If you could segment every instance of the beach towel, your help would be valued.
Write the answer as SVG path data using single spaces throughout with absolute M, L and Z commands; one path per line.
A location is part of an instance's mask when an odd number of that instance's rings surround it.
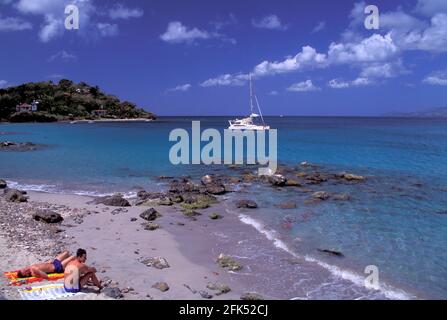
M 33 287 L 21 289 L 23 288 L 18 289 L 22 300 L 53 300 L 81 295 L 86 294 L 81 292 L 77 293 L 69 293 L 65 291 L 63 283 L 56 283 L 54 284 L 49 284 L 42 286 Z
M 18 278 L 17 273 L 19 271 L 13 271 L 9 272 L 4 272 L 4 276 L 10 281 L 10 285 L 15 286 L 21 286 L 25 284 L 29 284 L 33 283 L 40 282 L 47 280 L 47 279 L 33 277 L 25 278 Z M 49 277 L 48 281 L 56 281 L 64 278 L 64 274 L 60 274 L 49 274 L 48 277 Z

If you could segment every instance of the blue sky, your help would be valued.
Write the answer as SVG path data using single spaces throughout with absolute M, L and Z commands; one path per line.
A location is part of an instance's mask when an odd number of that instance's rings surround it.
M 248 74 L 252 72 L 263 112 L 272 115 L 377 115 L 393 111 L 413 111 L 436 107 L 447 107 L 447 0 L 374 1 L 367 3 L 360 1 L 260 1 L 244 0 L 230 1 L 192 0 L 188 1 L 86 0 L 0 0 L 0 88 L 32 81 L 58 80 L 66 78 L 98 85 L 105 91 L 134 102 L 160 115 L 228 115 L 248 113 Z M 65 5 L 74 3 L 80 9 L 80 30 L 64 29 Z M 365 6 L 375 4 L 380 10 L 379 30 L 367 30 L 364 26 Z

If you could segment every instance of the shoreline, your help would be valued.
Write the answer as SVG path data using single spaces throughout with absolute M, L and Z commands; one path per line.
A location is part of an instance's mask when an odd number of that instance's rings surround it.
M 225 197 L 221 203 L 199 211 L 203 214 L 193 220 L 183 216 L 175 206 L 170 207 L 160 206 L 154 207 L 163 215 L 155 222 L 162 227 L 154 232 L 143 230 L 139 214 L 149 207 L 136 206 L 121 208 L 91 204 L 96 197 L 81 195 L 55 194 L 29 190 L 30 203 L 22 205 L 38 206 L 48 205 L 63 215 L 65 219 L 52 241 L 63 239 L 59 247 L 47 243 L 42 247 L 53 249 L 53 257 L 58 250 L 68 249 L 73 252 L 79 247 L 85 248 L 89 253 L 89 264 L 97 268 L 99 272 L 98 276 L 118 287 L 124 292 L 124 299 L 175 299 L 203 299 L 202 296 L 213 295 L 213 299 L 238 300 L 243 294 L 255 292 L 267 299 L 309 299 L 306 287 L 290 290 L 284 287 L 284 283 L 265 283 L 269 276 L 287 269 L 292 270 L 298 266 L 304 274 L 318 274 L 317 278 L 332 278 L 335 268 L 341 283 L 357 282 L 348 271 L 304 257 L 290 253 L 286 245 L 272 235 L 265 225 L 243 221 L 244 214 L 230 214 Z M 0 267 L 4 271 L 22 267 L 29 264 L 50 259 L 52 254 L 46 255 L 40 250 L 40 255 L 30 252 L 28 247 L 18 248 L 19 243 L 8 241 L 8 248 L 15 248 L 14 251 L 4 251 L 2 260 L 9 263 L 0 263 Z M 241 272 L 229 272 L 216 265 L 216 258 L 222 253 L 235 257 L 244 267 Z M 145 266 L 140 260 L 149 257 L 164 257 L 168 262 L 171 268 L 159 270 Z M 277 261 L 265 261 L 251 251 L 250 243 L 267 248 L 280 260 Z M 219 296 L 214 295 L 206 286 L 210 283 L 227 284 L 232 289 L 229 293 Z M 390 291 L 384 295 L 378 294 L 378 299 L 387 299 L 392 298 L 409 299 L 414 297 L 399 294 L 400 289 L 396 292 Z M 160 281 L 168 283 L 170 290 L 164 293 L 150 287 L 155 283 Z M 6 289 L 4 281 L 0 285 L 2 294 L 8 299 L 18 299 L 17 295 Z M 209 215 L 214 212 L 225 212 L 222 220 L 210 220 Z M 108 296 L 89 294 L 86 299 L 108 299 Z M 0 231 L 0 248 L 5 249 L 5 235 Z M 16 259 L 5 259 L 8 253 L 16 255 Z M 229 229 L 234 237 L 228 238 L 224 231 Z M 0 199 L 0 210 L 4 204 L 4 200 Z M 53 227 L 46 225 L 39 225 L 43 228 Z M 240 253 L 245 251 L 246 255 Z
M 210 257 L 210 241 L 206 241 L 201 237 L 196 237 L 196 225 L 171 208 L 156 208 L 163 216 L 156 221 L 162 226 L 158 231 L 144 231 L 140 224 L 143 220 L 138 215 L 148 207 L 136 207 L 120 208 L 91 204 L 93 197 L 72 195 L 54 194 L 28 191 L 29 203 L 18 205 L 23 207 L 47 204 L 64 212 L 64 222 L 57 228 L 64 229 L 54 238 L 39 240 L 40 245 L 36 252 L 30 251 L 30 246 L 21 247 L 20 243 L 0 232 L 0 246 L 2 254 L 0 265 L 2 271 L 17 269 L 33 263 L 50 259 L 58 252 L 66 248 L 73 252 L 79 247 L 86 248 L 89 257 L 88 264 L 98 268 L 98 277 L 112 282 L 112 286 L 117 286 L 124 294 L 124 299 L 154 299 L 158 300 L 171 299 L 177 300 L 186 299 L 190 300 L 203 299 L 200 292 L 205 295 L 213 295 L 213 299 L 239 299 L 245 292 L 224 269 L 220 268 Z M 161 270 L 148 267 L 138 260 L 150 257 L 164 257 L 171 267 Z M 0 294 L 9 299 L 19 299 L 16 288 L 7 286 L 2 278 Z M 226 284 L 232 289 L 228 293 L 217 296 L 214 291 L 207 288 L 208 283 Z M 179 228 L 182 240 L 190 244 L 192 249 L 185 255 L 180 249 L 181 245 L 173 234 Z M 164 293 L 151 287 L 155 282 L 166 282 L 171 289 Z M 89 294 L 87 299 L 108 299 L 103 294 L 95 295 Z M 0 210 L 5 207 L 4 199 L 0 199 Z M 52 226 L 46 225 L 38 225 L 44 229 Z M 57 250 L 51 243 L 58 242 Z M 45 254 L 46 250 L 52 250 L 52 254 Z M 139 220 L 131 223 L 132 217 Z M 121 213 L 115 214 L 116 208 Z

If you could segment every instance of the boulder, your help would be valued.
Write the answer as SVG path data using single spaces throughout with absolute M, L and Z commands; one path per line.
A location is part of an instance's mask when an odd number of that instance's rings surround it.
M 213 176 L 207 175 L 203 177 L 202 176 L 201 181 L 202 185 L 204 185 L 207 192 L 214 195 L 218 195 L 225 194 L 226 190 L 224 186 L 219 179 L 217 179 Z
M 153 208 L 149 208 L 151 209 L 146 210 L 140 214 L 140 217 L 145 220 L 148 221 L 154 221 L 158 218 L 162 217 L 162 216 L 158 211 Z
M 236 207 L 239 208 L 246 208 L 253 209 L 258 208 L 258 206 L 256 202 L 251 200 L 238 200 L 236 203 Z
M 170 268 L 170 266 L 168 262 L 165 258 L 157 257 L 153 257 L 149 258 L 146 258 L 139 261 L 149 267 L 153 267 L 157 269 L 161 269 Z
M 27 192 L 15 189 L 5 189 L 4 192 L 4 198 L 9 202 L 19 202 L 17 203 L 23 202 L 27 202 L 28 200 L 29 199 L 25 196 Z
M 303 186 L 297 181 L 292 179 L 287 179 L 286 184 L 285 182 L 285 186 L 290 187 L 299 187 Z
M 6 189 L 7 187 L 7 182 L 5 180 L 1 179 L 0 180 L 0 189 Z
M 196 192 L 200 192 L 201 188 L 199 185 L 195 184 L 187 179 L 187 178 L 179 180 L 175 180 L 170 183 L 169 190 L 170 193 L 176 193 L 180 194 Z
M 129 202 L 120 194 L 116 194 L 112 196 L 103 197 L 96 199 L 95 203 L 98 204 L 102 204 L 107 206 L 122 207 L 129 207 L 131 206 Z
M 144 229 L 148 231 L 154 231 L 160 228 L 160 224 L 159 226 L 158 224 L 151 222 L 144 224 Z
M 33 151 L 45 146 L 29 142 L 17 142 L 3 141 L 5 142 L 0 142 L 0 151 L 11 151 L 18 152 Z
M 116 287 L 105 287 L 101 292 L 107 296 L 112 298 L 114 299 L 118 299 L 123 298 L 123 295 L 120 289 Z
M 59 214 L 50 210 L 45 209 L 43 210 L 39 210 L 33 214 L 33 218 L 34 220 L 44 222 L 50 224 L 59 223 L 63 221 L 63 217 Z
M 358 182 L 366 180 L 366 178 L 362 176 L 349 173 L 342 173 L 337 176 L 339 177 L 346 180 L 352 182 L 350 181 Z
M 200 291 L 199 292 L 200 296 L 205 299 L 212 299 L 213 297 L 213 295 L 212 295 L 206 291 L 202 290 Z
M 273 185 L 271 186 L 276 186 L 281 187 L 286 185 L 287 180 L 288 179 L 283 176 L 279 174 L 275 174 L 275 175 L 268 176 L 268 181 Z
M 159 199 L 157 203 L 157 205 L 162 206 L 171 206 L 175 203 L 169 198 L 171 197 L 164 197 L 160 199 Z
M 327 181 L 328 179 L 326 176 L 320 173 L 314 173 L 306 176 L 306 181 L 307 184 L 311 184 L 313 185 L 320 184 Z
M 324 200 L 322 201 L 329 199 L 330 195 L 330 194 L 324 191 L 320 191 L 313 193 L 312 196 L 314 199 Z
M 216 213 L 210 214 L 210 219 L 215 220 L 223 219 L 222 218 L 222 216 Z
M 238 271 L 242 269 L 243 268 L 241 264 L 239 264 L 236 260 L 229 256 L 222 254 L 221 253 L 217 259 L 217 262 L 219 266 L 226 269 L 230 271 Z
M 216 181 L 214 177 L 209 175 L 208 175 L 201 177 L 201 183 L 205 185 L 213 183 L 217 182 Z
M 224 284 L 216 283 L 208 283 L 207 286 L 208 289 L 215 291 L 217 291 L 216 295 L 218 296 L 224 294 L 225 294 L 231 291 L 231 289 L 228 285 Z
M 264 300 L 264 299 L 260 294 L 254 293 L 246 293 L 242 295 L 240 299 L 243 300 L 247 301 Z
M 169 290 L 170 289 L 167 283 L 165 282 L 158 282 L 153 285 L 152 284 L 152 288 L 154 288 L 160 290 L 161 292 L 165 292 Z
M 217 184 L 212 184 L 206 185 L 206 191 L 211 194 L 216 195 L 221 195 L 226 193 L 227 192 L 225 187 L 224 185 L 219 183 L 220 184 L 215 183 Z
M 233 184 L 237 184 L 243 181 L 242 180 L 242 179 L 238 177 L 233 176 L 228 178 L 228 183 Z

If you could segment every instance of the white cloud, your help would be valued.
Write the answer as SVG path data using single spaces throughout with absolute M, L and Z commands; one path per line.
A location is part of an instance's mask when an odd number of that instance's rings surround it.
M 279 92 L 275 90 L 274 90 L 269 93 L 269 94 L 273 96 L 275 96 L 279 94 Z
M 66 17 L 65 14 L 65 6 L 68 4 L 66 0 L 19 0 L 13 5 L 21 14 L 30 14 L 38 16 L 42 16 L 44 21 L 39 32 L 39 37 L 41 41 L 47 43 L 63 35 L 65 30 L 64 23 Z M 78 6 L 80 13 L 80 34 L 89 34 L 89 24 L 91 17 L 95 12 L 95 8 L 90 0 L 73 0 L 69 2 Z
M 47 43 L 59 37 L 63 36 L 66 31 L 64 23 L 66 18 L 65 8 L 67 4 L 75 4 L 79 9 L 80 15 L 79 30 L 70 31 L 80 36 L 88 38 L 110 37 L 119 34 L 119 28 L 117 24 L 110 23 L 106 21 L 97 21 L 98 17 L 102 17 L 107 16 L 113 19 L 127 19 L 140 16 L 144 13 L 139 9 L 128 8 L 122 5 L 116 5 L 109 10 L 95 6 L 98 2 L 94 0 L 18 0 L 15 3 L 11 1 L 12 7 L 22 14 L 34 15 L 42 18 L 43 20 L 38 34 L 41 41 Z M 103 10 L 105 14 L 101 13 Z
M 413 50 L 427 51 L 436 53 L 447 52 L 447 0 L 419 0 L 414 12 L 424 15 L 426 17 L 416 17 L 405 12 L 400 8 L 395 11 L 385 12 L 380 12 L 380 32 L 389 34 L 394 44 L 400 51 Z M 343 34 L 344 40 L 348 42 L 357 41 L 361 38 L 365 31 L 363 24 L 364 20 L 364 15 L 363 10 L 366 6 L 366 2 L 360 2 L 355 4 L 350 16 L 351 20 L 348 28 Z
M 100 36 L 105 37 L 110 37 L 118 35 L 119 32 L 118 25 L 114 24 L 106 23 L 97 23 L 97 28 L 99 32 Z
M 249 75 L 245 74 L 239 74 L 233 75 L 229 74 L 219 75 L 218 77 L 209 79 L 200 84 L 200 86 L 204 87 L 223 86 L 241 86 L 245 85 L 245 84 L 249 78 Z
M 418 2 L 415 11 L 430 17 L 438 13 L 442 12 L 447 13 L 447 1 L 443 0 L 418 0 Z
M 189 91 L 192 87 L 192 85 L 190 84 L 182 84 L 184 85 L 179 85 L 173 88 L 166 90 L 166 92 L 172 92 L 179 91 L 184 92 Z
M 313 84 L 311 80 L 306 80 L 306 81 L 293 84 L 288 88 L 287 87 L 287 91 L 296 92 L 304 92 L 317 91 L 321 90 L 321 89 Z
M 371 80 L 367 78 L 363 77 L 359 77 L 354 80 L 350 81 L 343 81 L 345 80 L 339 78 L 330 80 L 328 83 L 328 86 L 334 89 L 344 89 L 352 87 L 357 87 L 366 86 L 374 84 L 375 83 Z
M 163 41 L 174 44 L 181 43 L 193 43 L 197 40 L 202 39 L 208 39 L 212 37 L 212 35 L 206 31 L 203 31 L 196 28 L 189 29 L 180 22 L 175 20 L 174 22 L 170 22 L 165 33 L 160 36 Z
M 330 62 L 339 64 L 373 62 L 386 61 L 395 56 L 396 56 L 399 50 L 391 38 L 390 34 L 383 36 L 378 34 L 374 34 L 368 38 L 363 39 L 359 42 L 341 43 L 332 43 L 329 48 L 328 55 Z
M 311 34 L 317 33 L 325 29 L 326 25 L 327 24 L 323 21 L 320 21 L 314 28 L 311 33 L 313 33 Z
M 409 73 L 403 66 L 402 60 L 398 59 L 397 61 L 391 62 L 383 62 L 366 64 L 362 69 L 360 76 L 364 78 L 392 78 L 402 74 Z
M 264 61 L 255 67 L 253 73 L 255 77 L 260 77 L 264 76 L 277 74 L 288 73 L 297 71 L 306 67 L 322 67 L 326 66 L 327 60 L 325 54 L 320 54 L 313 48 L 309 46 L 304 46 L 301 51 L 293 57 L 289 57 L 282 61 L 268 62 L 270 61 Z
M 357 79 L 350 81 L 343 81 L 339 79 L 335 79 L 329 82 L 329 86 L 336 88 L 343 88 L 355 86 L 362 86 L 376 84 L 378 79 L 389 78 L 408 73 L 402 62 L 402 56 L 405 51 L 412 50 L 418 50 L 439 53 L 447 52 L 447 14 L 440 12 L 444 6 L 438 1 L 420 0 L 420 6 L 424 5 L 427 8 L 438 8 L 437 13 L 428 21 L 411 16 L 400 9 L 392 12 L 381 12 L 381 34 L 377 33 L 364 37 L 365 30 L 363 24 L 365 15 L 363 11 L 366 6 L 364 1 L 356 3 L 351 11 L 349 28 L 343 33 L 342 41 L 330 43 L 327 53 L 319 53 L 310 46 L 306 46 L 297 54 L 278 61 L 265 61 L 255 66 L 252 72 L 253 76 L 258 78 L 262 77 L 301 71 L 305 69 L 318 68 L 340 65 L 348 65 L 359 69 L 359 75 Z M 225 86 L 244 85 L 248 77 L 242 73 L 237 74 L 227 74 L 204 81 L 205 86 Z
M 145 12 L 141 9 L 137 8 L 130 8 L 126 7 L 121 4 L 118 4 L 109 10 L 109 14 L 110 18 L 115 19 L 121 19 L 138 18 L 143 16 Z
M 433 85 L 447 86 L 447 70 L 442 70 L 444 71 L 439 71 L 435 72 L 428 76 L 423 80 L 423 82 L 428 84 Z
M 405 38 L 405 43 L 406 49 L 410 49 L 427 51 L 439 53 L 443 52 L 447 52 L 447 14 L 439 13 L 432 17 L 431 21 L 431 25 L 426 29 L 422 31 L 414 31 L 409 33 Z
M 343 79 L 333 79 L 329 81 L 328 86 L 332 88 L 339 89 L 347 88 L 350 87 L 350 83 L 342 80 Z
M 276 15 L 268 15 L 259 20 L 252 20 L 252 23 L 254 27 L 262 29 L 277 30 L 286 30 L 288 27 L 282 23 L 278 16 Z
M 45 16 L 45 23 L 43 27 L 41 29 L 39 33 L 39 37 L 41 41 L 46 43 L 63 34 L 64 30 L 63 21 L 57 18 L 56 18 L 52 15 L 49 14 Z
M 38 0 L 40 1 L 32 0 L 19 0 L 16 5 L 16 7 L 20 12 L 30 14 L 39 14 L 43 15 L 54 12 L 57 10 L 62 10 L 61 12 L 64 12 L 63 9 L 66 1 L 60 0 Z
M 0 88 L 6 88 L 8 85 L 8 81 L 4 80 L 0 80 Z
M 4 18 L 0 16 L 0 32 L 3 31 L 19 31 L 28 30 L 32 29 L 32 24 L 20 18 L 14 17 L 4 17 Z
M 66 62 L 77 60 L 77 56 L 68 52 L 64 50 L 62 50 L 51 56 L 48 60 L 48 62 L 52 62 L 56 60 L 60 60 Z

